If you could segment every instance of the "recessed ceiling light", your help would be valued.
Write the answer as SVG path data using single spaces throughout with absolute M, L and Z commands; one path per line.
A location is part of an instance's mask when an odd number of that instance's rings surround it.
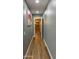
M 37 15 L 39 12 L 40 11 L 36 11 Z
M 38 5 L 39 1 L 40 0 L 35 0 L 35 4 L 36 2 Z

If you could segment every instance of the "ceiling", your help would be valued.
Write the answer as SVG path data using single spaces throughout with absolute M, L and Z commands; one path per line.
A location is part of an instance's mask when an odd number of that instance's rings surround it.
M 50 1 L 51 0 L 25 0 L 26 3 L 28 7 L 32 14 L 43 14 L 45 10 L 47 7 L 47 6 Z

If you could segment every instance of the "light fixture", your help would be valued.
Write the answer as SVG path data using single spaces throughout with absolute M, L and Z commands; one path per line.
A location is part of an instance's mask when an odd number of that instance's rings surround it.
M 37 15 L 39 12 L 40 11 L 36 11 Z
M 35 3 L 39 4 L 37 3 L 41 2 L 39 0 L 35 0 Z

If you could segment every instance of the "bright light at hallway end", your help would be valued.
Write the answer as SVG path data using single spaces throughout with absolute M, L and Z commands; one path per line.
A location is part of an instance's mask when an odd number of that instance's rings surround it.
M 35 0 L 35 3 L 39 4 L 37 3 L 41 2 L 39 0 Z

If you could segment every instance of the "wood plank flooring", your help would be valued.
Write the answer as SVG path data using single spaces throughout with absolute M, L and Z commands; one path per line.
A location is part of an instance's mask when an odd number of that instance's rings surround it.
M 41 31 L 40 25 L 40 21 L 39 21 L 35 23 L 35 37 L 33 37 L 33 39 L 31 43 L 30 47 L 27 54 L 26 54 L 24 59 L 50 59 L 50 57 L 48 53 L 47 49 L 44 43 L 42 38 L 41 37 L 41 33 L 40 29 Z

